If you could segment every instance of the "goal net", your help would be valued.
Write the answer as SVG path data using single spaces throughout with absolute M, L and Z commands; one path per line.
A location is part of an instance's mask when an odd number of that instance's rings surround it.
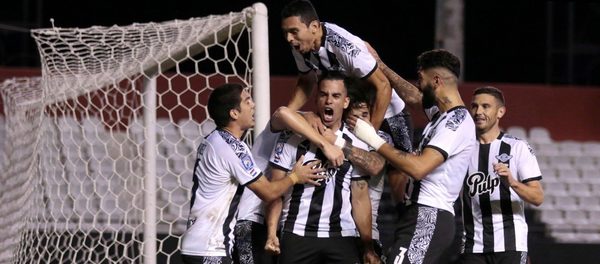
M 184 231 L 189 208 L 190 192 L 196 149 L 201 140 L 215 127 L 206 110 L 208 96 L 215 87 L 229 81 L 251 86 L 256 102 L 256 128 L 263 128 L 270 116 L 267 21 L 266 7 L 258 3 L 239 12 L 158 23 L 137 23 L 126 26 L 36 29 L 31 32 L 38 45 L 42 63 L 42 77 L 7 80 L 0 85 L 5 111 L 5 139 L 1 158 L 0 199 L 2 210 L 0 217 L 0 263 L 179 263 L 179 238 Z

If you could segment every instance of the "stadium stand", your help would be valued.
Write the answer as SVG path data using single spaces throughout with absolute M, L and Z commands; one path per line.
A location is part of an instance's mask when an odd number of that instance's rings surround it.
M 596 243 L 600 242 L 600 186 L 600 173 L 598 163 L 600 159 L 600 142 L 582 142 L 569 140 L 561 141 L 553 141 L 547 129 L 540 127 L 534 127 L 529 130 L 529 139 L 534 147 L 539 162 L 543 177 L 542 183 L 544 187 L 545 197 L 544 203 L 538 207 L 529 207 L 537 217 L 528 220 L 530 225 L 540 224 L 544 226 L 546 234 L 560 243 Z

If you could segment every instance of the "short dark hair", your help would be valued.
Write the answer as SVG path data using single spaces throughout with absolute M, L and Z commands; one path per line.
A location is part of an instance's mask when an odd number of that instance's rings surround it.
M 445 68 L 454 74 L 457 79 L 460 75 L 460 60 L 453 54 L 446 50 L 440 49 L 436 49 L 434 50 L 426 51 L 419 55 L 417 59 L 417 66 L 418 70 L 425 70 L 433 68 L 440 67 Z
M 356 107 L 362 103 L 366 103 L 369 108 L 372 106 L 375 98 L 375 89 L 372 84 L 364 80 L 356 78 L 346 78 L 345 80 L 348 96 L 350 99 L 350 104 L 349 104 L 351 108 Z
M 348 87 L 346 81 L 346 75 L 339 71 L 323 71 L 320 76 L 319 74 L 318 84 L 325 80 L 339 80 L 344 81 L 344 85 L 346 88 Z
M 505 101 L 503 93 L 501 90 L 495 87 L 491 86 L 483 86 L 485 87 L 480 87 L 475 89 L 473 92 L 473 96 L 481 94 L 487 94 L 492 96 L 497 99 L 501 106 L 505 106 Z
M 217 127 L 220 128 L 227 126 L 230 120 L 229 112 L 233 109 L 240 109 L 241 94 L 244 89 L 242 85 L 234 83 L 226 84 L 216 87 L 209 96 L 207 108 L 210 116 L 214 121 Z
M 306 0 L 293 0 L 284 7 L 281 12 L 281 16 L 282 20 L 291 17 L 295 16 L 299 16 L 301 21 L 307 26 L 313 21 L 319 21 L 318 15 L 314 7 L 310 1 Z

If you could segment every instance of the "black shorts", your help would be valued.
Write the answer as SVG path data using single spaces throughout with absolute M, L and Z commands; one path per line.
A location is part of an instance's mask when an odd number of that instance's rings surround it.
M 455 232 L 455 224 L 453 214 L 447 211 L 419 204 L 408 205 L 406 213 L 400 218 L 395 240 L 386 259 L 388 263 L 400 264 L 401 263 L 439 263 L 441 258 L 446 250 L 451 244 L 453 240 Z
M 490 264 L 492 263 L 497 264 L 527 264 L 527 252 L 519 251 L 508 251 L 506 252 L 477 253 L 465 253 L 461 254 L 459 264 Z
M 391 117 L 385 118 L 380 129 L 381 130 L 389 134 L 392 138 L 395 148 L 408 153 L 412 152 L 413 149 L 412 144 L 412 135 L 413 131 L 411 122 L 410 115 L 406 109 L 405 110 Z
M 234 234 L 235 238 L 233 254 L 232 258 L 235 264 L 268 264 L 275 263 L 275 257 L 265 252 L 264 248 L 267 238 L 267 230 L 265 225 L 251 221 L 243 220 L 237 222 L 234 228 Z
M 281 254 L 279 257 L 279 264 L 316 264 L 321 263 L 336 264 L 348 264 L 361 263 L 362 258 L 359 254 L 358 239 L 354 237 L 316 238 L 317 237 L 304 237 L 288 232 L 282 232 L 280 242 Z
M 222 256 L 224 257 L 216 256 L 197 256 L 185 255 L 181 255 L 182 260 L 184 264 L 233 264 L 232 260 L 228 257 Z

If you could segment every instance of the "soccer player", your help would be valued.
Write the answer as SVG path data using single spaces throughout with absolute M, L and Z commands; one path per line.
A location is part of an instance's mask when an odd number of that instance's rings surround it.
M 322 136 L 308 124 L 301 114 L 286 107 L 282 106 L 275 111 L 265 129 L 256 140 L 251 150 L 253 156 L 257 167 L 262 170 L 269 179 L 271 177 L 268 165 L 269 159 L 274 146 L 280 132 L 284 130 L 289 130 L 308 139 L 320 149 L 324 154 L 329 162 L 334 166 L 340 166 L 344 160 L 344 155 L 341 149 L 335 146 Z M 267 231 L 264 221 L 264 203 L 253 191 L 245 191 L 242 196 L 239 207 L 238 220 L 234 229 L 235 240 L 233 258 L 236 263 L 245 264 L 264 264 L 275 263 L 275 259 L 272 255 L 265 252 L 265 245 L 267 241 Z
M 281 16 L 281 25 L 285 40 L 290 44 L 299 74 L 299 77 L 292 97 L 287 106 L 294 110 L 298 110 L 306 103 L 313 89 L 317 84 L 318 71 L 339 71 L 347 76 L 365 79 L 373 85 L 377 91 L 372 113 L 371 123 L 377 128 L 381 127 L 385 112 L 390 102 L 392 92 L 389 82 L 383 73 L 377 66 L 375 59 L 369 52 L 363 40 L 340 27 L 334 24 L 320 21 L 316 11 L 309 0 L 293 0 L 282 9 Z
M 471 158 L 468 176 L 464 182 L 462 196 L 464 231 L 464 251 L 461 257 L 461 262 L 466 264 L 475 263 L 526 264 L 527 250 L 528 228 L 524 213 L 524 202 L 538 206 L 543 202 L 544 194 L 540 181 L 542 177 L 536 157 L 532 149 L 525 140 L 514 137 L 501 131 L 499 126 L 500 120 L 506 112 L 505 101 L 502 91 L 494 87 L 483 87 L 474 89 L 470 112 L 475 121 L 477 141 L 477 148 Z
M 323 153 L 307 140 L 291 133 L 283 131 L 271 155 L 272 176 L 274 180 L 285 178 L 297 156 L 305 156 L 307 160 L 322 160 L 321 166 L 326 167 L 325 178 L 321 181 L 321 186 L 299 185 L 288 190 L 283 200 L 275 200 L 269 207 L 267 218 L 269 233 L 268 247 L 276 251 L 280 250 L 279 263 L 361 263 L 361 257 L 356 242 L 357 236 L 361 239 L 365 252 L 363 256 L 366 263 L 380 263 L 373 250 L 371 223 L 371 207 L 368 188 L 368 175 L 355 167 L 347 160 L 340 166 L 336 167 L 326 162 Z M 345 76 L 338 72 L 326 72 L 320 79 L 316 106 L 317 112 L 327 129 L 333 131 L 355 146 L 367 149 L 367 145 L 352 135 L 342 121 L 342 115 L 349 102 L 345 85 Z M 280 214 L 282 227 L 280 244 L 275 232 Z
M 277 181 L 269 181 L 256 166 L 253 158 L 247 145 L 240 139 L 247 129 L 254 126 L 254 103 L 247 88 L 237 84 L 225 84 L 215 89 L 209 97 L 208 108 L 210 116 L 215 122 L 217 129 L 210 133 L 198 147 L 196 164 L 194 169 L 192 195 L 187 227 L 182 239 L 182 258 L 185 263 L 231 263 L 231 254 L 233 238 L 232 230 L 236 222 L 239 200 L 246 186 L 258 195 L 261 199 L 269 201 L 280 197 L 287 189 L 295 184 L 307 184 L 321 185 L 315 181 L 324 178 L 319 175 L 323 170 L 318 167 L 319 161 L 303 163 L 303 157 L 299 157 L 292 170 L 290 176 Z
M 320 21 L 317 13 L 310 1 L 306 0 L 295 0 L 286 5 L 281 13 L 282 21 L 281 26 L 286 40 L 292 48 L 292 52 L 299 72 L 299 78 L 293 95 L 288 105 L 291 109 L 298 109 L 304 105 L 312 91 L 317 79 L 317 71 L 328 71 L 332 70 L 341 71 L 346 75 L 367 80 L 376 90 L 375 101 L 371 110 L 371 124 L 376 128 L 381 129 L 391 135 L 396 147 L 405 152 L 412 152 L 412 134 L 408 112 L 404 110 L 405 100 L 412 105 L 420 103 L 420 97 L 417 89 L 382 63 L 374 49 L 370 45 L 346 30 L 334 24 Z M 393 169 L 388 171 L 398 205 L 403 205 L 404 195 L 404 189 L 407 181 L 407 177 Z M 390 87 L 390 81 L 393 81 L 395 92 Z M 320 129 L 321 124 L 313 125 Z
M 418 87 L 423 93 L 422 102 L 424 110 L 436 106 L 436 111 L 430 113 L 432 118 L 425 128 L 416 155 L 395 149 L 378 136 L 373 127 L 358 118 L 350 122 L 356 136 L 366 142 L 385 158 L 390 164 L 408 174 L 413 179 L 410 195 L 411 205 L 408 206 L 407 211 L 400 219 L 394 244 L 391 248 L 387 258 L 388 263 L 438 263 L 441 256 L 453 240 L 455 229 L 453 202 L 458 198 L 471 156 L 475 148 L 475 128 L 474 123 L 460 96 L 458 89 L 458 77 L 460 73 L 460 62 L 457 57 L 445 50 L 433 50 L 422 53 L 418 58 Z
M 383 246 L 380 240 L 380 236 L 377 223 L 378 211 L 384 187 L 384 177 L 389 171 L 384 170 L 385 160 L 382 156 L 373 151 L 366 151 L 357 147 L 353 147 L 347 142 L 344 143 L 344 154 L 353 165 L 362 169 L 370 175 L 369 186 L 369 195 L 371 200 L 372 216 L 372 232 L 374 251 L 380 258 L 383 257 Z M 350 100 L 349 107 L 345 114 L 345 120 L 350 116 L 357 117 L 367 122 L 370 120 L 370 107 L 372 103 L 373 94 L 371 89 L 361 89 L 358 84 L 348 86 L 348 93 Z M 389 134 L 379 129 L 378 134 L 382 138 L 389 144 L 393 146 L 394 142 Z

